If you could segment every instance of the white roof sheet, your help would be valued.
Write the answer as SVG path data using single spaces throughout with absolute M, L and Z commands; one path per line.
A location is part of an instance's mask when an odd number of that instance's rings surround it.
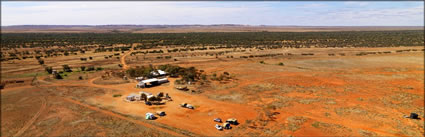
M 158 81 L 158 79 L 157 78 L 154 78 L 150 79 L 140 81 L 143 83 L 146 83 Z

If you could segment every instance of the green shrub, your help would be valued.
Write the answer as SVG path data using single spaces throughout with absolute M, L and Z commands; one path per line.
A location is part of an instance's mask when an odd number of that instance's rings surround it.
M 114 94 L 113 97 L 121 97 L 123 95 L 119 94 Z
M 72 72 L 71 68 L 67 65 L 65 64 L 66 65 L 62 65 L 64 72 Z

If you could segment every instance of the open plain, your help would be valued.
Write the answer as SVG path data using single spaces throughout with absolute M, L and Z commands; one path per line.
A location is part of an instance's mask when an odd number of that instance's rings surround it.
M 271 48 L 261 44 L 244 47 L 216 48 L 225 45 L 192 46 L 197 48 L 208 47 L 204 50 L 180 50 L 191 47 L 191 45 L 175 46 L 158 45 L 143 49 L 134 47 L 147 47 L 148 44 L 134 43 L 127 44 L 115 43 L 111 47 L 129 47 L 128 50 L 104 51 L 95 50 L 100 45 L 84 45 L 82 49 L 86 52 L 78 52 L 52 57 L 41 54 L 42 64 L 36 53 L 29 55 L 34 57 L 24 59 L 23 56 L 1 62 L 1 80 L 3 89 L 1 91 L 1 136 L 8 136 L 331 136 L 424 136 L 424 52 L 422 31 L 422 42 L 407 46 L 384 46 L 372 47 L 360 46 L 356 47 L 343 45 L 339 47 L 309 46 L 292 47 L 286 46 Z M 185 76 L 168 77 L 169 82 L 158 86 L 147 88 L 136 88 L 137 82 L 128 70 L 151 66 L 155 68 L 167 64 L 186 68 L 195 67 L 197 73 L 194 81 L 180 83 Z M 147 105 L 141 102 L 127 102 L 126 96 L 141 91 L 149 92 L 155 95 L 160 92 L 168 93 L 173 100 L 161 105 Z M 215 128 L 213 119 L 219 117 L 223 119 L 237 118 L 239 125 L 232 125 L 232 129 L 220 131 Z M 2 48 L 4 53 L 46 50 L 40 47 L 28 47 L 26 48 Z M 167 115 L 154 120 L 145 120 L 145 112 L 165 111 Z M 45 71 L 46 67 L 62 72 L 59 79 Z M 191 103 L 196 109 L 185 109 L 178 105 L 183 102 Z M 412 113 L 417 113 L 421 119 L 410 119 L 403 117 Z M 75 46 L 64 45 L 69 48 L 54 46 L 47 49 L 68 49 Z M 188 86 L 188 91 L 177 90 L 175 86 Z M 73 72 L 66 72 L 64 65 L 69 65 Z M 90 66 L 94 66 L 93 71 L 84 71 Z M 180 51 L 173 52 L 174 47 Z

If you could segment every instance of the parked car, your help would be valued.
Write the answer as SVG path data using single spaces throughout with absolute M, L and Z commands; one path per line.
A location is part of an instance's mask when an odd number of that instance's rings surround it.
M 215 126 L 216 129 L 221 131 L 222 129 L 223 131 L 223 127 L 221 125 L 217 124 Z
M 239 124 L 237 120 L 238 119 L 232 118 L 228 119 L 227 118 L 226 122 L 234 125 L 238 125 Z
M 187 103 L 186 108 L 193 109 L 195 108 L 190 104 L 188 104 Z
M 156 111 L 157 115 L 161 116 L 165 116 L 167 114 L 163 111 L 157 111 L 157 113 Z
M 215 118 L 214 121 L 217 122 L 222 123 L 222 120 L 219 118 Z

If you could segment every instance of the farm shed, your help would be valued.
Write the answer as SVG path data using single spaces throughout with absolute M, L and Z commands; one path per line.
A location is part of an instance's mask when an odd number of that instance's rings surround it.
M 136 77 L 135 80 L 140 81 L 141 81 L 145 78 L 143 77 Z
M 166 72 L 161 70 L 156 70 L 158 71 L 153 71 L 150 73 L 154 76 L 163 76 L 167 74 Z
M 143 80 L 139 82 L 136 86 L 138 88 L 143 88 L 153 86 L 158 84 L 158 79 L 154 78 L 151 79 Z
M 158 83 L 160 84 L 169 82 L 167 78 L 161 78 L 163 79 L 158 79 Z

